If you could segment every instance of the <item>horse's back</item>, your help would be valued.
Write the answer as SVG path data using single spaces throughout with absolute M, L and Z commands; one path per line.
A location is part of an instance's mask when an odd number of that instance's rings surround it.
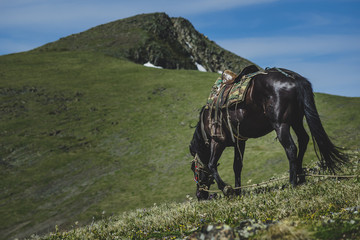
M 267 118 L 273 122 L 291 122 L 294 116 L 298 117 L 302 112 L 298 100 L 298 89 L 297 91 L 298 84 L 295 82 L 307 80 L 299 77 L 296 73 L 284 69 L 284 72 L 274 71 L 270 71 L 265 75 L 259 75 L 254 78 L 251 94 L 248 99 L 252 101 L 262 109 Z

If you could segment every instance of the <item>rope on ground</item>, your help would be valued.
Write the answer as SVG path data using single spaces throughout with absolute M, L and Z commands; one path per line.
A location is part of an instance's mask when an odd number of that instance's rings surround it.
M 270 183 L 281 180 L 288 179 L 288 177 L 280 177 L 282 178 L 273 179 L 263 182 L 255 184 L 247 185 L 233 188 L 233 190 L 249 188 L 254 187 L 259 187 L 264 185 L 268 185 Z M 303 176 L 312 177 L 318 177 L 337 178 L 353 178 L 360 177 L 360 175 L 330 175 L 312 174 L 306 174 Z M 223 192 L 220 190 L 210 190 L 201 188 L 201 189 L 198 190 L 205 191 L 210 193 L 214 193 Z M 304 175 L 300 175 L 298 176 L 302 176 Z
M 337 178 L 353 178 L 360 177 L 360 175 L 328 175 L 312 174 L 305 174 L 305 176 L 318 177 L 322 177 Z

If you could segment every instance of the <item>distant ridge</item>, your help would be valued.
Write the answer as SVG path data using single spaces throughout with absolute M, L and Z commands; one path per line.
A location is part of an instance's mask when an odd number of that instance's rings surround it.
M 213 72 L 222 71 L 228 68 L 238 73 L 243 68 L 253 63 L 222 48 L 202 34 L 197 31 L 189 21 L 181 17 L 175 18 L 171 18 L 165 13 L 151 13 L 138 15 L 97 26 L 86 31 L 65 37 L 36 49 L 38 51 L 93 51 L 100 52 L 118 58 L 125 58 L 136 63 L 143 64 L 149 62 L 157 66 L 169 69 L 198 69 L 202 67 L 209 72 Z

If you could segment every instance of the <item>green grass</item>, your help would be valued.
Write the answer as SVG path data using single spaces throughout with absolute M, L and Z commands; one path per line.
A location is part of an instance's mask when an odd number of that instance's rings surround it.
M 199 202 L 190 197 L 184 203 L 166 203 L 146 208 L 141 208 L 95 222 L 87 226 L 79 228 L 75 226 L 72 230 L 65 232 L 58 229 L 49 235 L 43 237 L 33 236 L 33 239 L 121 239 L 125 238 L 138 239 L 159 239 L 164 238 L 168 239 L 183 238 L 199 231 L 202 226 L 210 224 L 227 224 L 235 229 L 245 220 L 250 220 L 259 224 L 272 223 L 267 230 L 260 230 L 250 235 L 255 239 L 262 237 L 269 239 L 341 239 L 345 236 L 352 239 L 359 239 L 360 221 L 360 213 L 354 210 L 354 206 L 360 206 L 360 177 L 340 181 L 336 179 L 312 178 L 308 177 L 308 182 L 301 186 L 294 188 L 288 186 L 284 188 L 285 181 L 281 180 L 270 184 L 265 188 L 260 189 L 247 189 L 242 197 L 234 198 L 223 198 L 215 200 Z M 352 156 L 351 164 L 344 169 L 344 174 L 360 175 L 359 154 Z
M 190 168 L 191 159 L 188 148 L 194 129 L 188 127 L 197 124 L 199 112 L 218 74 L 195 71 L 157 69 L 148 68 L 120 59 L 93 52 L 30 52 L 0 57 L 0 214 L 0 236 L 5 239 L 11 236 L 23 237 L 32 234 L 53 231 L 56 224 L 62 229 L 70 228 L 76 222 L 81 225 L 137 208 L 148 208 L 155 203 L 182 202 L 187 194 L 193 196 L 195 186 Z M 360 99 L 316 94 L 316 102 L 326 130 L 337 145 L 359 152 L 359 114 Z M 263 181 L 287 171 L 288 165 L 285 153 L 272 133 L 262 138 L 248 140 L 246 148 L 242 183 Z M 233 184 L 232 162 L 233 152 L 229 148 L 221 159 L 220 173 L 225 181 Z M 315 159 L 315 154 L 310 145 L 304 159 L 307 164 Z

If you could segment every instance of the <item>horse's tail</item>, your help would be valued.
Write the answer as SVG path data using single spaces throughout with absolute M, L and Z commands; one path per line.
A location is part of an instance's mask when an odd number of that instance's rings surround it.
M 296 80 L 299 104 L 303 107 L 305 117 L 309 127 L 312 137 L 316 154 L 320 162 L 320 166 L 324 169 L 329 169 L 333 173 L 335 173 L 335 170 L 340 170 L 339 164 L 340 165 L 348 162 L 348 156 L 340 151 L 338 147 L 337 147 L 332 143 L 324 129 L 319 116 L 315 103 L 313 91 L 311 84 L 308 80 L 302 77 L 297 76 Z

